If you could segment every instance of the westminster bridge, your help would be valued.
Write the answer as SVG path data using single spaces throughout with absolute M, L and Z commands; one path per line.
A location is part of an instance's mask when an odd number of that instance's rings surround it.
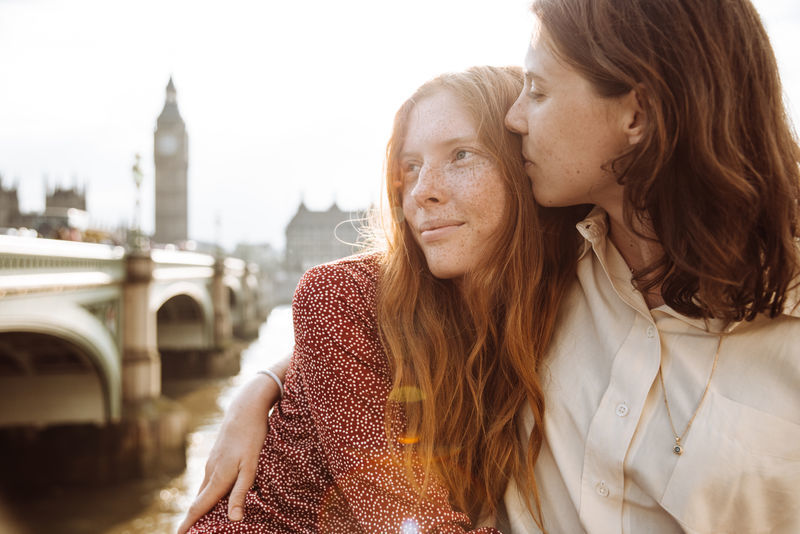
M 236 337 L 254 336 L 269 309 L 260 290 L 258 267 L 235 258 L 221 258 L 192 252 L 156 250 L 126 252 L 122 247 L 0 235 L 0 447 L 18 459 L 29 450 L 43 447 L 42 441 L 84 442 L 84 449 L 64 454 L 93 456 L 65 477 L 80 479 L 88 464 L 99 473 L 97 479 L 110 480 L 146 471 L 164 452 L 183 459 L 185 444 L 184 420 L 161 394 L 162 374 L 178 374 L 186 367 L 212 374 L 237 363 Z M 8 474 L 16 464 L 4 462 L 2 468 Z M 45 441 L 36 436 L 54 428 Z

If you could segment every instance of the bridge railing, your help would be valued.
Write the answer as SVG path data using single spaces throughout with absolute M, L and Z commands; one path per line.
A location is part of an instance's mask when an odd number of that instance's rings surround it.
M 179 279 L 183 280 L 213 277 L 214 273 L 215 258 L 210 255 L 184 251 L 174 251 L 155 249 L 150 252 L 154 266 L 153 275 L 154 280 L 159 281 Z
M 0 235 L 0 296 L 24 293 L 32 291 L 53 290 L 81 287 L 110 285 L 123 282 L 126 274 L 124 260 L 125 252 L 123 247 L 48 239 Z

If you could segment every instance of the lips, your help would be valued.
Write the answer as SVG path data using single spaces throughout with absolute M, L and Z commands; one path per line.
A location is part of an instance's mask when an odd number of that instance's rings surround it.
M 422 241 L 427 243 L 441 239 L 456 231 L 465 222 L 457 220 L 430 220 L 420 225 L 418 229 Z
M 533 165 L 533 161 L 529 158 L 523 153 L 522 156 L 523 163 L 526 167 L 529 165 Z
M 525 172 L 530 176 L 533 168 L 536 165 L 523 154 L 522 159 Z

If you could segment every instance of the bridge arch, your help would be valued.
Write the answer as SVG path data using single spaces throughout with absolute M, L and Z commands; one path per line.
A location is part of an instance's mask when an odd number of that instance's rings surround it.
M 183 281 L 178 281 L 162 287 L 154 287 L 149 310 L 156 315 L 158 346 L 160 350 L 180 349 L 178 350 L 207 349 L 213 347 L 214 313 L 211 295 L 206 286 Z
M 11 299 L 0 302 L 0 350 L 3 354 L 4 371 L 0 376 L 0 390 L 4 391 L 0 403 L 0 425 L 93 422 L 105 423 L 119 420 L 121 413 L 122 384 L 119 348 L 111 334 L 99 320 L 77 303 L 55 298 L 22 301 Z M 19 346 L 27 340 L 32 349 L 22 353 L 30 355 L 29 359 L 19 356 Z M 50 355 L 41 353 L 49 348 Z
M 238 277 L 231 275 L 225 275 L 223 278 L 223 283 L 229 291 L 230 299 L 230 303 L 232 306 L 236 303 L 240 301 L 243 297 L 242 293 L 244 289 L 240 280 Z
M 241 323 L 243 314 L 242 311 L 243 305 L 246 299 L 243 290 L 244 289 L 239 278 L 230 274 L 228 274 L 223 277 L 223 283 L 226 288 L 228 298 L 231 321 L 234 327 L 240 323 Z

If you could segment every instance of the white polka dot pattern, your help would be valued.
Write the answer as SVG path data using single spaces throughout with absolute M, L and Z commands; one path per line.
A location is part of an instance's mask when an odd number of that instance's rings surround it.
M 392 463 L 385 431 L 385 408 L 390 388 L 389 365 L 379 340 L 375 316 L 375 299 L 380 257 L 376 255 L 360 255 L 313 268 L 303 276 L 294 295 L 293 312 L 296 345 L 285 383 L 286 394 L 269 418 L 269 432 L 262 449 L 256 481 L 246 498 L 244 519 L 234 524 L 226 519 L 227 497 L 190 529 L 190 533 L 304 533 L 321 532 L 334 534 L 369 533 L 463 533 L 471 526 L 467 516 L 450 508 L 447 491 L 440 483 L 433 482 L 427 499 L 420 499 L 406 479 L 404 472 Z M 473 532 L 487 534 L 499 532 L 491 528 L 481 528 Z M 402 414 L 398 409 L 398 422 L 402 425 Z M 394 439 L 392 447 L 401 447 Z

